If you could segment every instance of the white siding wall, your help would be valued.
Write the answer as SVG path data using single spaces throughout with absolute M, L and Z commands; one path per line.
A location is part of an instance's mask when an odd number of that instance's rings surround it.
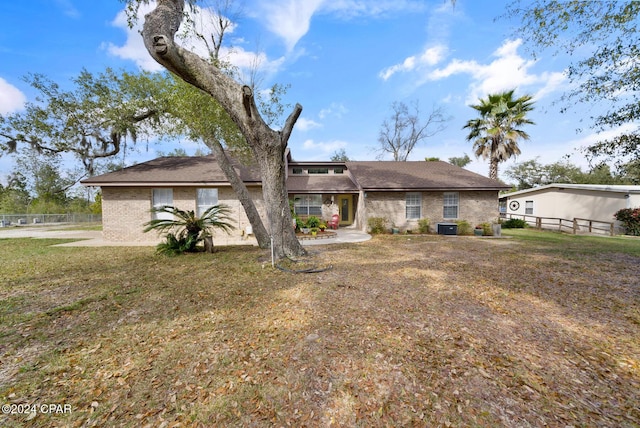
M 575 218 L 581 218 L 597 220 L 608 222 L 614 221 L 613 214 L 620 209 L 627 208 L 628 200 L 623 193 L 600 191 L 594 191 L 566 188 L 562 190 L 553 188 L 507 198 L 507 214 L 514 214 L 525 215 L 526 201 L 533 201 L 533 216 L 542 217 L 561 218 L 571 220 Z M 629 201 L 631 207 L 640 206 L 640 195 L 630 195 Z M 518 210 L 511 210 L 511 201 L 516 201 L 520 204 Z

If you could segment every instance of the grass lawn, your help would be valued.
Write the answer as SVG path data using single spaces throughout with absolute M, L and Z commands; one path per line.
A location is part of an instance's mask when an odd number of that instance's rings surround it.
M 640 427 L 640 239 L 574 236 L 525 230 L 504 232 L 509 239 L 432 236 L 381 236 L 364 243 L 310 247 L 316 264 L 333 268 L 319 273 L 294 274 L 270 268 L 265 251 L 249 247 L 218 247 L 218 253 L 165 258 L 144 247 L 110 248 L 51 247 L 63 241 L 27 239 L 0 240 L 0 399 L 25 414 L 0 414 L 0 426 L 154 426 L 292 426 L 397 427 L 401 426 L 610 427 Z

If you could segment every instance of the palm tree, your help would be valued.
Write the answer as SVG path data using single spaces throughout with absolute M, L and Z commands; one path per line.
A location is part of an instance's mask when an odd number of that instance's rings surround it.
M 480 118 L 469 120 L 463 128 L 470 129 L 469 135 L 465 138 L 469 141 L 474 141 L 474 148 L 476 157 L 490 158 L 489 178 L 498 179 L 498 164 L 507 160 L 511 157 L 519 155 L 521 152 L 518 146 L 518 139 L 529 140 L 529 135 L 519 127 L 528 124 L 534 124 L 534 122 L 527 118 L 526 114 L 533 110 L 532 96 L 526 95 L 514 100 L 513 97 L 514 90 L 488 95 L 486 99 L 480 99 L 480 104 L 470 106 L 480 113 Z
M 176 254 L 195 251 L 198 243 L 210 237 L 212 229 L 220 229 L 229 232 L 235 227 L 227 222 L 232 220 L 229 216 L 230 210 L 226 205 L 220 204 L 209 208 L 199 217 L 192 211 L 185 211 L 167 205 L 151 209 L 151 213 L 164 213 L 169 214 L 173 217 L 167 219 L 159 218 L 146 222 L 144 232 L 155 230 L 161 233 L 166 233 L 166 241 L 158 245 L 158 252 L 169 254 Z

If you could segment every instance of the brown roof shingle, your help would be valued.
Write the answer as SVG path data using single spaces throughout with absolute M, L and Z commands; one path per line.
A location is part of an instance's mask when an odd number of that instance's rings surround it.
M 442 161 L 408 161 L 404 162 L 384 161 L 359 161 L 359 162 L 346 162 L 347 167 L 355 178 L 357 184 L 366 190 L 377 190 L 381 191 L 390 190 L 493 190 L 508 189 L 509 187 L 500 182 L 458 167 Z
M 347 193 L 356 193 L 359 189 L 346 173 L 338 175 L 289 175 L 287 182 L 287 190 L 292 193 L 332 193 L 336 192 Z
M 199 157 L 162 157 L 113 172 L 97 176 L 81 181 L 83 185 L 99 186 L 162 185 L 173 185 L 178 186 L 224 184 L 228 184 L 226 177 L 216 162 L 215 157 L 210 155 Z M 248 184 L 261 182 L 259 171 L 257 167 L 243 165 L 236 161 L 232 161 L 236 171 L 244 182 Z
M 314 175 L 289 175 L 287 182 L 288 192 L 311 193 L 355 193 L 361 188 L 366 191 L 435 191 L 458 190 L 494 190 L 509 189 L 502 183 L 441 161 L 412 161 L 404 162 L 382 161 L 345 162 L 347 169 L 344 174 Z M 228 181 L 212 155 L 201 157 L 162 157 L 113 172 L 83 180 L 82 184 L 90 186 L 189 186 L 200 185 L 217 186 L 228 185 Z M 257 166 L 247 166 L 232 160 L 234 167 L 243 181 L 248 185 L 258 185 L 262 182 Z

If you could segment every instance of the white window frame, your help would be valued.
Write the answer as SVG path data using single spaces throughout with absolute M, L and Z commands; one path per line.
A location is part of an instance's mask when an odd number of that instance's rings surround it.
M 210 208 L 218 204 L 218 188 L 196 188 L 196 214 L 199 218 Z
M 532 200 L 528 200 L 530 201 L 525 201 L 525 215 L 533 215 L 534 211 L 534 201 Z
M 152 199 L 151 203 L 153 208 L 158 208 L 166 205 L 173 206 L 173 188 L 153 188 L 152 191 Z M 160 212 L 162 213 L 153 212 L 152 219 L 165 219 L 169 220 L 173 218 L 172 214 Z
M 422 194 L 419 192 L 407 192 L 405 196 L 405 216 L 407 220 L 413 220 L 421 218 L 422 209 Z
M 445 192 L 443 195 L 443 219 L 457 219 L 459 215 L 459 192 Z M 455 215 L 450 211 L 455 208 Z
M 294 197 L 294 211 L 297 215 L 302 216 L 312 216 L 321 217 L 322 213 L 322 194 L 295 194 Z

